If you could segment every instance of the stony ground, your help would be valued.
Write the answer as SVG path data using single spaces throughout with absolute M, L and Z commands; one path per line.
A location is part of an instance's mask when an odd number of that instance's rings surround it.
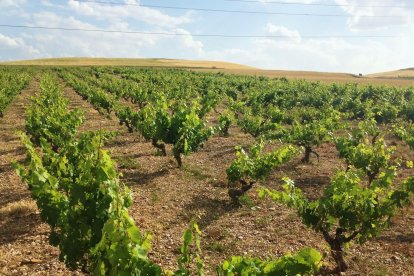
M 230 137 L 213 137 L 202 150 L 183 159 L 183 167 L 178 169 L 170 151 L 168 157 L 159 156 L 154 148 L 135 133 L 128 133 L 125 127 L 119 125 L 116 118 L 108 118 L 100 114 L 84 101 L 68 86 L 63 90 L 69 100 L 71 108 L 80 108 L 84 111 L 86 120 L 81 130 L 95 130 L 102 129 L 118 131 L 119 135 L 107 143 L 107 148 L 116 161 L 123 180 L 132 190 L 134 195 L 134 204 L 129 211 L 142 229 L 154 235 L 153 249 L 149 257 L 166 268 L 174 270 L 183 231 L 192 219 L 197 220 L 203 232 L 203 254 L 207 275 L 212 275 L 216 264 L 233 255 L 249 255 L 263 257 L 278 257 L 306 246 L 314 247 L 328 255 L 328 249 L 321 236 L 306 228 L 294 212 L 285 207 L 267 200 L 258 200 L 256 189 L 251 190 L 242 208 L 236 208 L 231 204 L 227 195 L 225 170 L 234 158 L 234 145 L 249 146 L 254 140 L 232 127 Z M 0 120 L 0 275 L 58 275 L 83 274 L 79 271 L 69 272 L 58 259 L 58 249 L 48 245 L 48 226 L 41 223 L 36 205 L 30 198 L 26 185 L 20 181 L 11 165 L 12 160 L 20 161 L 24 159 L 24 150 L 15 131 L 24 129 L 24 110 L 30 103 L 29 97 L 39 91 L 39 81 L 36 77 L 28 87 L 19 95 Z M 414 207 L 410 206 L 394 219 L 392 227 L 377 238 L 362 245 L 351 245 L 346 258 L 351 265 L 347 275 L 414 275 Z M 302 164 L 299 156 L 276 170 L 267 181 L 258 185 L 278 189 L 282 176 L 290 176 L 309 197 L 318 197 L 335 172 L 345 166 L 338 158 L 334 145 L 326 143 L 316 150 L 322 156 L 319 163 L 315 160 L 310 164 Z M 397 156 L 404 160 L 414 160 L 414 154 L 407 148 L 401 146 Z M 412 175 L 414 171 L 405 168 L 400 178 Z M 328 266 L 332 266 L 332 262 L 328 257 L 324 260 Z

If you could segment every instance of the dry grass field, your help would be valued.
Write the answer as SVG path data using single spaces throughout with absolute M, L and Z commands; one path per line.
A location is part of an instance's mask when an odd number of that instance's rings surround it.
M 406 78 L 411 78 L 413 81 L 414 77 L 414 68 L 408 68 L 406 69 L 402 69 L 393 71 L 378 73 L 373 74 L 369 75 L 369 77 L 374 78 L 401 78 L 399 79 Z
M 8 65 L 51 66 L 125 66 L 148 67 L 162 67 L 185 68 L 195 68 L 228 69 L 234 70 L 239 69 L 245 70 L 250 69 L 254 69 L 256 68 L 233 63 L 214 61 L 198 61 L 186 60 L 164 59 L 138 58 L 86 58 L 80 57 L 78 58 L 56 58 L 44 59 L 26 60 L 7 62 L 0 63 L 0 65 Z

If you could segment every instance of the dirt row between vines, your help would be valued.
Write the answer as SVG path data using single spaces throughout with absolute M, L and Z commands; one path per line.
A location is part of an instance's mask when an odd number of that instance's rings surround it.
M 39 76 L 36 76 L 31 82 L 13 102 L 6 111 L 3 118 L 0 118 L 0 275 L 70 275 L 70 273 L 58 259 L 59 252 L 57 248 L 49 245 L 48 240 L 50 229 L 48 225 L 41 223 L 39 212 L 34 201 L 31 199 L 30 194 L 25 183 L 21 182 L 14 169 L 11 164 L 14 161 L 23 161 L 25 158 L 25 150 L 16 131 L 24 131 L 24 116 L 25 110 L 30 104 L 30 97 L 39 91 Z
M 231 205 L 227 195 L 225 170 L 234 158 L 234 145 L 249 146 L 254 140 L 232 127 L 230 138 L 214 137 L 198 152 L 183 158 L 184 168 L 177 168 L 170 149 L 168 157 L 158 156 L 157 151 L 136 133 L 128 133 L 125 127 L 119 125 L 115 117 L 109 118 L 100 114 L 69 87 L 65 87 L 64 92 L 70 101 L 70 108 L 82 108 L 86 119 L 81 130 L 107 130 L 118 131 L 119 135 L 108 142 L 106 147 L 117 164 L 123 180 L 132 190 L 134 199 L 130 212 L 141 229 L 154 234 L 153 247 L 150 258 L 167 269 L 175 269 L 182 233 L 192 219 L 197 220 L 203 232 L 202 244 L 206 275 L 212 275 L 216 265 L 232 255 L 250 255 L 264 258 L 277 257 L 307 246 L 314 247 L 328 255 L 328 249 L 321 236 L 306 228 L 292 210 L 268 200 L 258 200 L 255 188 L 249 194 L 250 198 L 241 209 Z M 20 160 L 24 158 L 24 151 L 13 129 L 23 129 L 24 119 L 24 109 L 29 103 L 28 97 L 38 90 L 37 79 L 17 98 L 1 120 L 0 151 L 1 155 L 0 179 L 1 183 L 0 190 L 1 221 L 0 228 L 0 273 L 7 275 L 52 275 L 69 273 L 58 260 L 58 250 L 47 244 L 48 227 L 40 222 L 38 211 L 29 194 L 26 185 L 20 181 L 10 165 L 10 160 Z M 376 239 L 362 246 L 351 245 L 347 259 L 351 265 L 347 275 L 414 275 L 414 208 L 410 207 L 395 219 L 393 227 Z M 290 176 L 311 198 L 319 195 L 337 169 L 342 168 L 343 164 L 337 157 L 335 147 L 330 144 L 325 144 L 316 150 L 321 154 L 321 160 L 307 165 L 300 163 L 300 157 L 277 169 L 262 186 L 278 189 L 281 176 Z M 414 159 L 414 155 L 409 151 L 404 151 L 400 153 L 402 159 Z M 19 206 L 20 211 L 13 211 L 13 206 Z M 326 257 L 325 262 L 329 265 L 332 261 Z M 405 176 L 413 172 L 405 171 Z

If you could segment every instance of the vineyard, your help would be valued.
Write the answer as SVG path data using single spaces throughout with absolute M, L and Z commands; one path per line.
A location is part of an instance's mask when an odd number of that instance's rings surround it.
M 327 275 L 345 273 L 351 275 L 413 275 L 414 270 L 414 88 L 347 83 L 328 83 L 185 70 L 124 67 L 0 67 L 0 219 L 0 273 L 7 275 L 57 274 L 132 275 Z

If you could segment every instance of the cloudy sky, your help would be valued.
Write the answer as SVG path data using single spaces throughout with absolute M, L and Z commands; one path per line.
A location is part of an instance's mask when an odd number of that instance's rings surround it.
M 404 0 L 237 0 L 110 0 L 94 1 L 32 0 L 0 0 L 0 34 L 0 61 L 23 59 L 84 56 L 91 57 L 151 57 L 189 59 L 218 60 L 240 63 L 267 69 L 278 69 L 369 73 L 410 67 L 414 67 L 414 1 Z M 110 30 L 115 32 L 96 32 L 18 28 L 11 28 L 3 25 L 96 30 Z M 182 34 L 178 35 L 163 35 L 159 33 Z M 220 12 L 216 10 L 247 12 Z M 174 9 L 170 7 L 181 7 L 186 9 Z M 225 35 L 220 37 L 204 35 Z M 145 32 L 145 34 L 125 32 Z

